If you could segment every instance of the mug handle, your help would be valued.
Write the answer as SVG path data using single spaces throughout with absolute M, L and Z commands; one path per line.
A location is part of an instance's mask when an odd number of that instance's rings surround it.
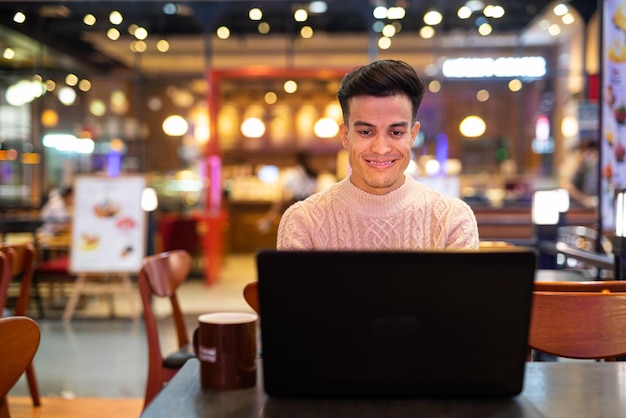
M 194 353 L 197 358 L 199 358 L 198 355 L 198 341 L 199 327 L 197 327 L 194 331 L 192 337 L 192 344 Z

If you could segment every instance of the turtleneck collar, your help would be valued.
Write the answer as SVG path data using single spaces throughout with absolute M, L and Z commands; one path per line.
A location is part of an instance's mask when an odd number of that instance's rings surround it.
M 336 185 L 336 194 L 339 201 L 356 211 L 368 216 L 379 217 L 389 216 L 393 215 L 402 209 L 412 199 L 408 199 L 411 194 L 419 190 L 419 183 L 409 176 L 405 175 L 405 181 L 400 187 L 385 194 L 379 195 L 372 194 L 361 189 L 352 184 L 349 176 L 344 179 Z

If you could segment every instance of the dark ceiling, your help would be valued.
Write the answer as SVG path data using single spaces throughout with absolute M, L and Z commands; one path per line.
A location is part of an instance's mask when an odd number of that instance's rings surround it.
M 165 1 L 105 1 L 66 1 L 0 1 L 0 25 L 22 33 L 51 47 L 95 66 L 103 72 L 122 66 L 110 57 L 104 56 L 85 40 L 83 33 L 89 31 L 104 32 L 109 28 L 108 15 L 113 10 L 120 10 L 125 20 L 118 26 L 122 32 L 132 23 L 145 27 L 151 34 L 174 35 L 199 35 L 213 33 L 218 26 L 224 25 L 230 28 L 232 34 L 248 36 L 256 34 L 258 22 L 249 21 L 248 10 L 253 7 L 260 7 L 264 12 L 263 21 L 270 23 L 271 34 L 295 34 L 303 23 L 294 23 L 293 13 L 295 6 L 306 6 L 308 2 L 269 0 L 245 1 L 229 0 L 187 1 L 173 2 L 178 13 L 170 15 L 164 13 Z M 375 20 L 371 14 L 375 4 L 386 4 L 391 5 L 392 1 L 376 0 L 327 0 L 328 10 L 325 14 L 310 14 L 306 24 L 312 26 L 315 30 L 337 35 L 355 33 L 366 33 L 370 31 Z M 422 17 L 427 10 L 434 7 L 443 13 L 443 21 L 438 30 L 444 32 L 459 30 L 469 30 L 475 27 L 477 15 L 464 21 L 458 18 L 455 13 L 464 0 L 398 0 L 397 4 L 403 3 L 408 14 L 401 21 L 401 32 L 417 32 L 423 25 Z M 490 20 L 495 32 L 521 32 L 552 0 L 498 0 L 507 12 L 502 19 Z M 586 19 L 597 9 L 597 2 L 593 0 L 573 0 L 569 3 Z M 17 10 L 24 12 L 28 18 L 25 23 L 18 25 L 12 22 L 12 17 Z M 89 27 L 83 23 L 83 18 L 89 12 L 98 18 L 95 26 Z

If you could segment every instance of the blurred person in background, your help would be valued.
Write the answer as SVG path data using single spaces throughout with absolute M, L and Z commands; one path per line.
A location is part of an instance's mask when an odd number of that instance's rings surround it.
M 597 207 L 599 197 L 598 193 L 599 171 L 599 157 L 597 140 L 589 139 L 584 139 L 580 143 L 566 159 L 561 169 L 561 187 L 565 188 L 569 193 L 571 199 L 586 208 L 593 208 Z
M 64 232 L 68 232 L 70 226 L 73 213 L 73 190 L 70 186 L 61 190 L 55 188 L 50 191 L 48 200 L 41 209 L 39 216 L 44 222 L 40 230 L 42 234 L 56 235 Z
M 296 155 L 297 166 L 287 169 L 282 178 L 280 196 L 275 200 L 266 213 L 256 224 L 260 232 L 267 233 L 277 221 L 285 209 L 292 204 L 305 199 L 318 191 L 318 181 L 319 173 L 311 164 L 311 157 L 309 153 L 305 151 L 299 151 Z

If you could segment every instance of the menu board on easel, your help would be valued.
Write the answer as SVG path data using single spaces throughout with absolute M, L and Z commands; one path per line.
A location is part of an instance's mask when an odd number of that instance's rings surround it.
M 141 176 L 106 177 L 102 176 L 78 176 L 74 184 L 74 216 L 72 228 L 70 259 L 70 270 L 74 273 L 135 273 L 139 271 L 145 252 L 146 230 L 146 216 L 141 206 L 141 197 L 145 184 L 145 178 Z

